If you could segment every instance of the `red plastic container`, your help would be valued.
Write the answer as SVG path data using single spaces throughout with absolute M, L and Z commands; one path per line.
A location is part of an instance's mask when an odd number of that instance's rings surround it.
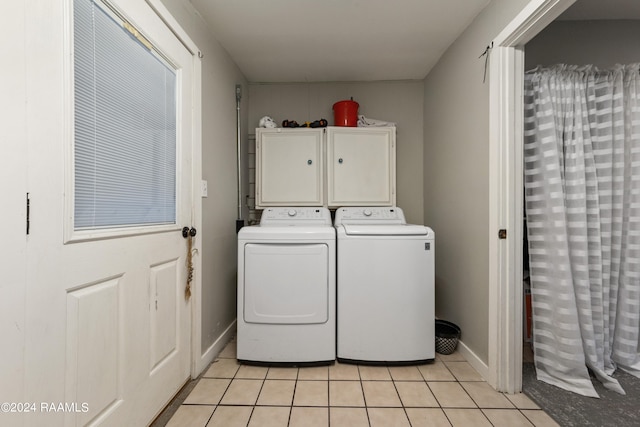
M 352 100 L 345 100 L 337 102 L 333 105 L 334 117 L 334 126 L 357 127 L 358 113 L 359 104 Z

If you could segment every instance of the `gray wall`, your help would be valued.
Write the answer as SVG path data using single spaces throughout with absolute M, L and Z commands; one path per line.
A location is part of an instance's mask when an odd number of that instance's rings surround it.
M 422 223 L 423 217 L 422 161 L 423 157 L 423 81 L 396 81 L 388 82 L 334 83 L 249 84 L 250 99 L 248 128 L 250 133 L 254 133 L 260 118 L 266 115 L 271 116 L 279 126 L 285 119 L 294 120 L 300 123 L 324 118 L 333 126 L 333 116 L 332 107 L 335 102 L 353 97 L 359 104 L 359 114 L 369 118 L 393 122 L 397 123 L 397 150 L 397 205 L 403 209 L 409 222 Z
M 627 64 L 640 62 L 640 21 L 634 20 L 600 20 L 596 21 L 557 21 L 548 26 L 525 46 L 525 69 L 529 70 L 534 68 L 538 65 L 568 64 L 579 65 L 593 64 L 602 69 L 610 68 L 617 64 Z
M 203 225 L 198 235 L 202 242 L 202 297 L 202 352 L 206 351 L 236 318 L 236 241 L 235 222 L 237 217 L 236 166 L 236 115 L 235 84 L 242 84 L 244 88 L 241 114 L 245 123 L 247 118 L 247 82 L 231 58 L 210 33 L 205 23 L 188 0 L 162 0 L 167 8 L 203 53 L 202 68 L 202 176 L 208 183 L 208 198 L 203 198 Z M 247 152 L 247 135 L 243 133 L 243 152 Z
M 485 58 L 477 58 L 491 41 L 527 4 L 529 0 L 493 0 L 478 16 L 465 31 L 450 47 L 425 79 L 424 96 L 424 222 L 435 230 L 437 242 L 436 261 L 436 315 L 459 325 L 462 331 L 461 339 L 483 362 L 488 363 L 489 239 L 497 236 L 489 236 L 489 81 L 483 82 Z

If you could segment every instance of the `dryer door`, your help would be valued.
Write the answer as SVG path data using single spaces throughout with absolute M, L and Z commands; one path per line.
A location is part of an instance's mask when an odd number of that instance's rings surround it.
M 247 243 L 245 247 L 244 296 L 244 321 L 248 323 L 289 324 L 305 324 L 324 323 L 328 321 L 329 301 L 329 246 L 324 243 L 313 243 L 303 244 L 287 243 L 275 244 Z

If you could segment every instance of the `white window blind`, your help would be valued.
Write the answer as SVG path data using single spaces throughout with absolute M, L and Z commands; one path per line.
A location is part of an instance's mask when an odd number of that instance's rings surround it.
M 172 223 L 176 223 L 176 73 L 164 60 L 123 26 L 123 21 L 96 0 L 74 0 L 75 149 L 75 179 L 74 226 L 75 230 Z

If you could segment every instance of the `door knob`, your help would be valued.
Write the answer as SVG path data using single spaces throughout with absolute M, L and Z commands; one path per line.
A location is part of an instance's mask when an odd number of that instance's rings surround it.
M 192 237 L 196 236 L 197 232 L 197 231 L 195 228 L 191 227 L 192 228 L 187 227 L 183 227 L 182 232 L 183 239 L 184 238 L 186 238 L 190 236 Z

